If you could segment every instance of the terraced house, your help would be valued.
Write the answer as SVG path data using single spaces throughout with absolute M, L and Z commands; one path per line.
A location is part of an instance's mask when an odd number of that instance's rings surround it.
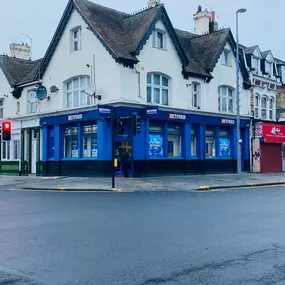
M 18 170 L 26 174 L 31 173 L 46 175 L 110 175 L 112 162 L 111 145 L 112 126 L 109 114 L 103 111 L 114 109 L 117 117 L 122 125 L 122 131 L 116 133 L 116 148 L 125 147 L 130 155 L 130 171 L 135 175 L 177 173 L 233 172 L 236 168 L 236 94 L 235 90 L 236 78 L 235 40 L 230 29 L 220 29 L 211 14 L 199 6 L 194 16 L 195 26 L 195 33 L 176 29 L 169 18 L 165 6 L 154 0 L 150 0 L 147 8 L 137 13 L 129 14 L 111 9 L 86 0 L 69 0 L 49 47 L 42 60 L 34 62 L 7 56 L 1 56 L 1 68 L 5 75 L 3 80 L 6 90 L 0 89 L 0 96 L 6 109 L 6 100 L 14 100 L 10 115 L 3 114 L 3 117 L 12 121 L 13 131 L 21 133 L 21 155 L 14 157 L 19 166 Z M 247 61 L 242 48 L 240 64 L 240 79 L 242 83 L 241 102 L 242 169 L 246 171 L 250 169 L 250 126 L 251 122 L 250 91 L 251 85 Z M 10 62 L 23 62 L 32 67 L 30 72 L 21 71 L 19 81 L 12 82 L 9 76 L 15 73 L 14 67 L 8 68 Z M 139 115 L 140 121 L 140 133 L 133 137 L 127 119 L 135 112 Z M 8 143 L 2 142 L 2 163 L 10 151 L 10 160 L 14 148 Z M 36 99 L 38 87 L 48 90 L 46 96 Z M 120 172 L 120 163 L 116 171 Z

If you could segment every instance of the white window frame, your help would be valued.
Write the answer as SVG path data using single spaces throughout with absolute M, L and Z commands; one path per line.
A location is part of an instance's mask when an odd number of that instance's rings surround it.
M 90 84 L 90 77 L 88 76 L 78 76 L 66 81 L 65 86 L 65 107 L 68 109 L 90 106 L 94 103 L 94 98 L 86 93 L 85 93 L 87 89 Z M 84 80 L 86 84 L 82 84 Z M 79 97 L 76 99 L 77 95 Z M 69 102 L 69 98 L 70 100 L 70 105 Z
M 254 97 L 254 117 L 256 118 L 260 118 L 260 106 L 261 102 L 260 98 L 261 98 L 259 94 L 257 92 Z
M 153 47 L 160 49 L 162 49 L 166 50 L 166 35 L 165 31 L 158 29 L 156 29 L 153 34 Z M 160 40 L 159 36 L 161 36 L 162 42 Z
M 4 98 L 1 98 L 0 101 L 0 118 L 4 118 Z
M 262 95 L 261 97 L 260 104 L 260 108 L 261 112 L 260 113 L 261 119 L 266 120 L 268 119 L 268 114 L 269 104 L 268 100 L 269 101 L 267 96 L 266 95 Z M 262 106 L 263 99 L 265 99 L 266 105 L 265 103 L 265 107 Z M 266 114 L 264 118 L 263 113 L 264 109 L 265 110 L 265 114 Z
M 2 141 L 1 144 L 1 159 L 6 161 L 10 161 L 11 159 L 11 141 Z M 5 150 L 5 158 L 4 155 L 4 148 Z
M 191 105 L 193 109 L 200 109 L 201 105 L 200 107 L 201 97 L 201 84 L 198 82 L 192 82 L 192 88 Z M 197 88 L 195 91 L 195 87 Z
M 269 74 L 270 76 L 272 73 L 272 62 L 266 60 L 265 63 L 265 72 Z
M 269 113 L 269 118 L 270 120 L 274 120 L 275 118 L 275 99 L 272 97 L 269 98 L 268 107 L 269 110 L 268 115 Z
M 71 30 L 71 52 L 81 51 L 80 50 L 82 49 L 82 31 L 81 26 L 77 27 L 76 27 Z M 76 37 L 76 33 L 78 32 L 78 34 Z M 77 43 L 77 48 L 75 48 L 75 47 Z
M 252 56 L 252 68 L 254 68 L 257 73 L 259 70 L 260 59 L 258 57 L 254 56 Z M 254 62 L 255 60 L 256 62 L 255 63 L 257 64 L 254 64 Z
M 37 105 L 36 90 L 29 90 L 27 96 L 27 114 L 36 114 L 37 112 Z
M 162 74 L 156 73 L 148 73 L 147 76 L 147 102 L 150 103 L 158 105 L 169 106 L 170 86 L 170 78 Z M 155 100 L 155 91 L 159 90 L 159 103 L 158 100 Z M 163 103 L 165 101 L 163 97 L 163 93 L 166 92 L 167 92 L 167 104 Z M 154 81 L 155 76 L 159 76 L 159 84 L 155 84 Z M 163 84 L 163 80 L 167 80 L 167 85 Z M 150 101 L 149 98 L 149 90 L 150 92 Z M 151 81 L 148 80 L 151 78 Z
M 20 101 L 17 101 L 17 111 L 16 111 L 19 115 L 20 111 Z
M 222 54 L 222 64 L 228 66 L 232 66 L 232 60 L 231 51 L 228 49 L 224 49 L 223 53 Z
M 235 104 L 234 102 L 235 96 L 235 92 L 233 88 L 228 86 L 222 86 L 219 86 L 218 93 L 218 110 L 219 112 L 228 113 L 234 113 Z M 226 109 L 223 109 L 223 101 L 227 102 L 226 103 Z M 225 93 L 222 92 L 223 89 L 225 89 Z M 230 110 L 230 106 L 231 104 L 231 109 L 233 110 Z

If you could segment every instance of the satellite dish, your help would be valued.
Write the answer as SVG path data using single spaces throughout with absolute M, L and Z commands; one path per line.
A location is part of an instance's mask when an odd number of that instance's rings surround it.
M 45 99 L 47 95 L 47 91 L 46 87 L 45 87 L 42 85 L 41 85 L 37 88 L 36 93 L 36 95 L 37 99 L 41 101 Z
M 94 96 L 96 93 L 96 84 L 95 83 L 91 84 L 88 88 L 87 86 L 86 93 L 90 96 Z
M 50 92 L 52 93 L 54 93 L 60 90 L 54 85 L 50 87 Z

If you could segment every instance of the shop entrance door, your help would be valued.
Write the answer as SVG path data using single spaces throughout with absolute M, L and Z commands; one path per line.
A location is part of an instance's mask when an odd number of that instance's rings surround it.
M 282 144 L 282 171 L 285 172 L 285 144 Z
M 129 155 L 129 167 L 128 169 L 129 175 L 132 175 L 133 171 L 133 167 L 132 150 L 132 144 L 128 141 L 124 141 L 120 142 L 116 142 L 115 145 L 115 158 L 117 159 L 118 163 L 118 164 L 115 171 L 116 171 L 116 175 L 120 176 L 123 175 L 123 169 L 120 161 L 120 157 L 121 149 L 124 148 L 125 150 Z

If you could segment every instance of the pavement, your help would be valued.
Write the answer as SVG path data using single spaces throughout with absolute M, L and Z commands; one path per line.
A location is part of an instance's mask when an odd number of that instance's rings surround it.
M 285 173 L 267 174 L 262 174 L 242 173 L 241 180 L 237 180 L 236 174 L 201 175 L 171 176 L 148 177 L 138 178 L 130 178 L 116 177 L 115 182 L 116 182 L 114 190 L 111 186 L 111 178 L 103 177 L 42 177 L 30 176 L 26 177 L 4 176 L 0 176 L 0 186 L 3 185 L 11 187 L 20 190 L 41 190 L 64 191 L 113 191 L 122 192 L 145 191 L 186 191 L 209 190 L 231 188 L 265 186 L 285 184 Z
M 211 192 L 209 191 L 194 192 L 184 191 L 151 191 L 127 193 L 91 193 L 36 191 L 8 191 L 6 187 L 0 187 L 0 284 L 27 285 L 170 285 L 285 285 L 285 228 L 282 222 L 285 217 L 285 195 L 284 186 Z

